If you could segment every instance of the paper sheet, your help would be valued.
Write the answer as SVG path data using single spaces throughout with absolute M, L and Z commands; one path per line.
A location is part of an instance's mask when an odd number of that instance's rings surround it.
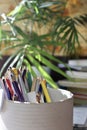
M 73 112 L 73 122 L 74 126 L 75 124 L 83 126 L 85 126 L 85 125 L 87 118 L 87 107 L 79 106 L 81 107 L 74 107 Z

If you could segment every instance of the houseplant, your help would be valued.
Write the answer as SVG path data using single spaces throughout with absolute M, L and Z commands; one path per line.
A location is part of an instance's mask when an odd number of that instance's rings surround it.
M 42 65 L 48 66 L 50 68 L 68 78 L 69 78 L 65 73 L 52 63 L 55 62 L 61 63 L 63 62 L 57 59 L 53 56 L 53 55 L 57 46 L 61 46 L 61 48 L 66 49 L 66 51 L 70 54 L 74 54 L 75 52 L 75 44 L 78 44 L 79 47 L 79 42 L 78 35 L 80 34 L 76 28 L 76 24 L 80 23 L 82 24 L 83 22 L 87 17 L 86 15 L 80 16 L 73 19 L 73 18 L 67 16 L 63 18 L 63 15 L 66 3 L 62 1 L 56 0 L 58 1 L 34 0 L 30 1 L 26 0 L 22 0 L 16 7 L 13 11 L 6 15 L 7 14 L 2 14 L 1 16 L 0 29 L 0 44 L 4 43 L 6 46 L 5 48 L 1 50 L 1 54 L 8 50 L 13 49 L 13 53 L 3 66 L 1 70 L 1 75 L 3 71 L 12 60 L 12 62 L 10 66 L 14 66 L 16 63 L 16 67 L 19 67 L 23 65 L 23 64 L 27 66 L 35 78 L 36 75 L 32 68 L 32 65 L 36 66 L 36 67 L 51 86 L 55 88 L 57 87 L 55 83 L 47 72 L 43 69 Z M 51 54 L 48 48 L 51 44 L 54 48 L 52 52 Z M 43 29 L 45 33 L 43 33 L 39 32 Z
M 61 17 L 63 13 L 63 9 L 65 8 L 65 3 L 57 1 L 58 2 L 49 2 L 43 3 L 46 1 L 44 0 L 40 1 L 38 0 L 34 0 L 30 1 L 26 0 L 22 0 L 22 2 L 16 7 L 17 8 L 7 15 L 2 15 L 3 19 L 1 20 L 0 27 L 0 44 L 5 43 L 6 47 L 1 51 L 2 53 L 5 51 L 9 50 L 13 50 L 13 54 L 3 66 L 3 67 L 1 71 L 2 74 L 3 69 L 11 62 L 10 66 L 14 66 L 16 63 L 16 67 L 18 67 L 24 64 L 27 66 L 33 75 L 33 76 L 37 76 L 36 75 L 32 69 L 32 65 L 35 65 L 50 85 L 55 88 L 57 87 L 55 83 L 50 76 L 46 73 L 42 67 L 43 64 L 47 66 L 57 72 L 62 74 L 63 75 L 68 78 L 60 69 L 52 64 L 52 60 L 59 63 L 63 63 L 62 62 L 51 55 L 54 54 L 54 53 L 56 46 L 60 46 L 64 48 L 68 45 L 67 49 L 71 48 L 71 53 L 74 49 L 70 47 L 74 45 L 75 44 L 68 43 L 70 44 L 65 44 L 66 38 L 68 35 L 70 31 L 68 31 L 62 38 L 61 34 L 65 28 L 72 27 L 72 21 L 73 20 L 68 17 Z M 56 92 L 61 90 L 54 89 L 51 92 L 53 91 L 52 96 L 56 99 L 52 101 L 52 103 L 35 104 L 25 103 L 19 103 L 6 100 L 3 107 L 2 106 L 2 111 L 0 114 L 0 128 L 3 129 L 15 129 L 17 130 L 22 129 L 20 130 L 28 129 L 37 130 L 35 129 L 42 130 L 40 129 L 45 130 L 56 130 L 56 128 L 63 130 L 67 129 L 68 130 L 72 129 L 72 123 L 73 105 L 72 94 L 68 92 L 71 95 L 66 94 L 65 90 L 62 90 L 63 91 L 62 96 L 59 95 L 61 94 Z M 47 27 L 48 24 L 51 23 L 49 30 L 44 34 L 39 33 L 39 34 L 31 28 L 27 28 L 31 25 L 35 28 L 38 22 L 39 28 L 43 25 Z M 51 52 L 47 52 L 46 48 L 48 49 L 49 44 L 50 46 L 51 44 L 54 48 L 52 54 L 49 53 Z M 11 29 L 6 30 L 3 26 L 8 24 L 10 28 Z M 51 8 L 53 4 L 56 8 Z M 67 25 L 67 20 L 69 20 L 69 25 Z M 8 108 L 5 111 L 4 110 L 3 112 L 4 108 Z M 78 41 L 78 34 L 76 38 Z M 70 28 L 70 29 L 72 33 L 72 28 Z M 53 22 L 52 20 L 53 17 Z M 25 25 L 24 27 L 22 26 Z M 69 39 L 71 42 L 70 38 Z M 50 61 L 47 60 L 49 59 Z M 62 98 L 65 97 L 67 98 Z M 68 112 L 68 117 L 67 115 Z

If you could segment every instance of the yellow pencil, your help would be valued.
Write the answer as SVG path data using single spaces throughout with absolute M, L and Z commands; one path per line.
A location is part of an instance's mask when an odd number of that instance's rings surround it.
M 51 101 L 51 99 L 48 92 L 46 85 L 46 80 L 42 80 L 41 83 L 41 85 L 43 90 L 44 96 L 45 94 L 46 101 L 50 103 Z

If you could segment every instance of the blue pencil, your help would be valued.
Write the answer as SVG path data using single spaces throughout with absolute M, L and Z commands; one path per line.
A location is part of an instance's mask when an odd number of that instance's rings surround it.
M 13 77 L 11 75 L 12 79 L 12 83 L 15 91 L 18 97 L 18 100 L 22 102 L 24 102 L 24 98 L 19 88 L 17 81 L 13 80 Z

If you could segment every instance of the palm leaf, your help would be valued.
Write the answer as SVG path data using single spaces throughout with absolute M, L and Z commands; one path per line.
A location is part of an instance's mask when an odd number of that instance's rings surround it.
M 7 69 L 8 69 L 10 63 L 14 61 L 14 59 L 19 53 L 21 50 L 18 50 L 18 51 L 9 57 L 6 61 L 2 67 L 0 71 L 0 76 L 2 76 L 4 70 Z M 18 58 L 19 58 L 19 57 L 18 56 Z M 14 63 L 15 63 L 16 62 L 14 62 Z
M 69 75 L 67 75 L 61 70 L 49 61 L 47 61 L 49 60 L 45 58 L 39 54 L 35 55 L 35 58 L 39 61 L 43 63 L 43 64 L 47 66 L 51 69 L 58 73 L 59 73 L 65 77 L 69 79 L 71 79 L 67 76 Z
M 41 74 L 46 80 L 53 88 L 58 88 L 58 87 L 51 77 L 45 70 L 39 63 L 40 62 L 36 62 L 38 61 L 34 59 L 31 55 L 27 55 L 27 57 L 31 63 L 35 63 L 34 64 Z
M 35 65 L 37 69 L 41 72 L 42 76 L 46 79 L 49 84 L 55 88 L 57 88 L 57 86 L 54 82 L 52 78 L 48 74 L 41 65 L 42 64 L 46 65 L 47 66 L 57 72 L 68 78 L 66 74 L 53 64 L 51 64 L 55 62 L 58 63 L 62 63 L 69 69 L 66 64 L 65 64 L 61 61 L 50 54 L 44 50 L 46 45 L 53 45 L 54 47 L 59 46 L 61 46 L 61 48 L 66 50 L 66 53 L 72 54 L 76 52 L 76 45 L 80 47 L 79 38 L 79 34 L 84 39 L 80 32 L 77 30 L 76 26 L 79 25 L 84 25 L 85 27 L 85 23 L 87 20 L 87 15 L 85 14 L 81 16 L 75 18 L 67 17 L 62 17 L 63 10 L 65 6 L 65 2 L 64 2 L 60 0 L 56 1 L 52 1 L 48 0 L 49 1 L 43 0 L 22 0 L 17 6 L 14 10 L 7 15 L 2 15 L 3 19 L 0 23 L 0 45 L 4 42 L 7 46 L 7 43 L 11 42 L 11 44 L 8 44 L 8 47 L 4 48 L 0 53 L 4 53 L 6 51 L 10 49 L 15 49 L 15 53 L 9 57 L 9 58 L 3 66 L 1 70 L 1 74 L 3 71 L 9 64 L 12 60 L 11 66 L 14 66 L 16 63 L 16 67 L 22 66 L 23 64 L 26 65 L 31 72 L 33 76 L 37 76 L 36 75 L 32 69 L 32 65 Z M 41 25 L 42 29 L 43 27 L 47 27 L 50 22 L 54 22 L 53 23 L 48 32 L 44 34 L 38 34 L 36 30 L 35 32 L 32 27 L 32 29 L 30 33 L 28 29 L 30 22 L 28 21 L 31 21 L 33 28 L 36 23 L 38 26 L 38 32 Z M 5 30 L 1 29 L 6 26 L 4 25 L 8 25 L 9 29 L 9 30 L 3 29 Z M 23 27 L 19 26 L 19 23 L 23 23 L 21 25 L 28 23 Z
M 23 60 L 24 65 L 26 65 L 29 71 L 32 75 L 33 77 L 37 77 L 37 75 L 34 70 L 33 70 L 31 65 L 30 64 L 28 59 L 24 58 L 24 62 Z

